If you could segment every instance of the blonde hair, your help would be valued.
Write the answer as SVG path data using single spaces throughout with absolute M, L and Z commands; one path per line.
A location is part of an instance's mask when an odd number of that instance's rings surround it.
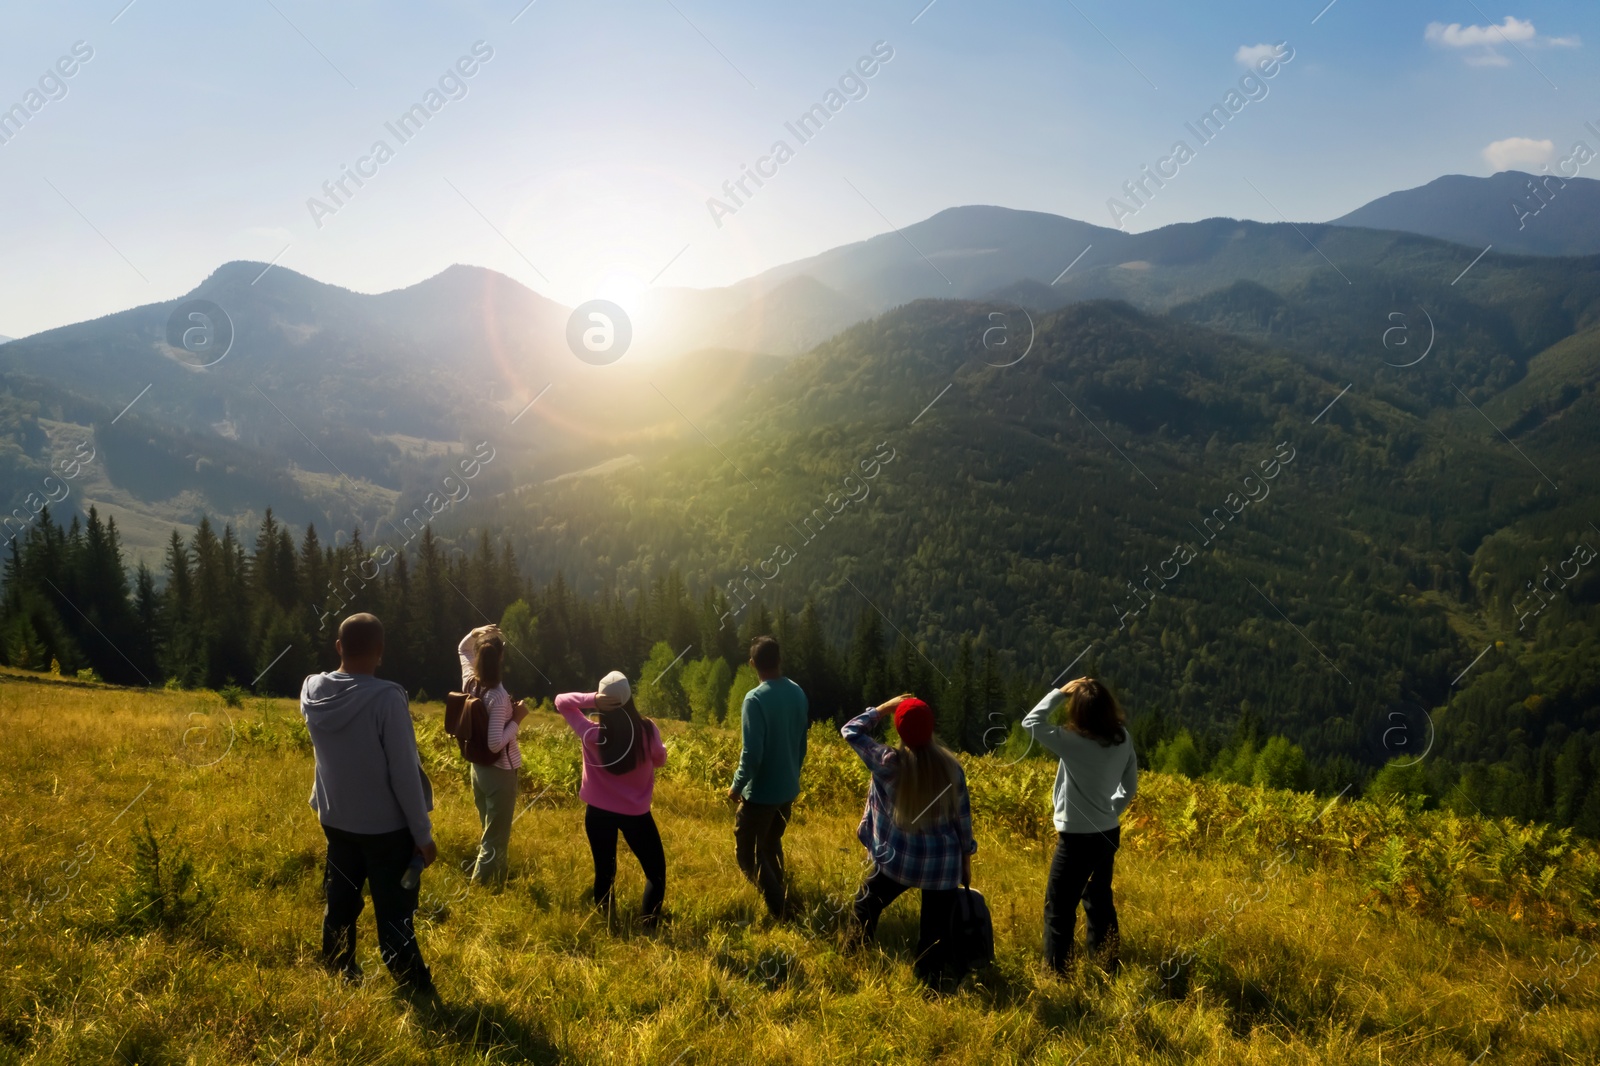
M 962 779 L 961 767 L 953 755 L 935 739 L 924 747 L 912 749 L 902 745 L 898 751 L 893 814 L 896 826 L 908 832 L 915 832 L 954 819 L 959 811 L 959 796 L 954 788 Z

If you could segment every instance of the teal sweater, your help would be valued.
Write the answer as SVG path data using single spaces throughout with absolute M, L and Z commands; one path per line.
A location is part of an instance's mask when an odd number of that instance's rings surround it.
M 808 699 L 798 685 L 783 676 L 760 684 L 745 695 L 742 706 L 742 751 L 731 789 L 749 802 L 768 804 L 789 803 L 798 795 L 800 771 L 806 754 L 808 719 Z

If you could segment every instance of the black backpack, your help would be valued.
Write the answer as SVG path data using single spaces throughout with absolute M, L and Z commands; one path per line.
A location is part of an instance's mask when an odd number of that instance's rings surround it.
M 994 940 L 991 914 L 982 894 L 973 888 L 965 887 L 957 889 L 957 899 L 951 918 L 949 957 L 953 963 L 966 970 L 978 970 L 994 961 Z

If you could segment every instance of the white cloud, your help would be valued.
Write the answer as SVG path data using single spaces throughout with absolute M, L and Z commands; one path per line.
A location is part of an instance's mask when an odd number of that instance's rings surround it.
M 1430 23 L 1425 30 L 1425 37 L 1428 42 L 1454 48 L 1465 48 L 1496 45 L 1509 41 L 1522 41 L 1535 39 L 1536 31 L 1531 21 L 1520 20 L 1508 15 L 1502 25 L 1479 26 L 1454 23 L 1447 25 L 1437 22 Z
M 1271 44 L 1262 43 L 1248 46 L 1243 45 L 1238 48 L 1234 57 L 1239 64 L 1247 68 L 1254 67 L 1257 62 L 1262 59 L 1270 59 L 1277 56 L 1277 48 Z
M 1482 152 L 1484 158 L 1495 172 L 1526 168 L 1531 169 L 1554 160 L 1556 154 L 1553 142 L 1549 139 L 1538 140 L 1522 137 L 1513 137 L 1490 143 Z
M 1557 37 L 1540 36 L 1531 20 L 1524 20 L 1508 15 L 1502 23 L 1481 26 L 1434 22 L 1427 24 L 1424 35 L 1428 43 L 1441 48 L 1468 50 L 1463 59 L 1469 66 L 1502 67 L 1509 64 L 1509 59 L 1497 49 L 1503 46 L 1517 47 L 1519 42 L 1529 47 L 1578 47 L 1581 42 L 1576 35 Z

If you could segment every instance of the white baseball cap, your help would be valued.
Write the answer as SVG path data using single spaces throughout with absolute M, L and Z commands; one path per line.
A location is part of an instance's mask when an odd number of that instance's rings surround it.
M 615 700 L 618 707 L 625 705 L 631 698 L 631 687 L 627 678 L 622 672 L 614 670 L 607 674 L 600 680 L 596 696 L 610 700 Z

